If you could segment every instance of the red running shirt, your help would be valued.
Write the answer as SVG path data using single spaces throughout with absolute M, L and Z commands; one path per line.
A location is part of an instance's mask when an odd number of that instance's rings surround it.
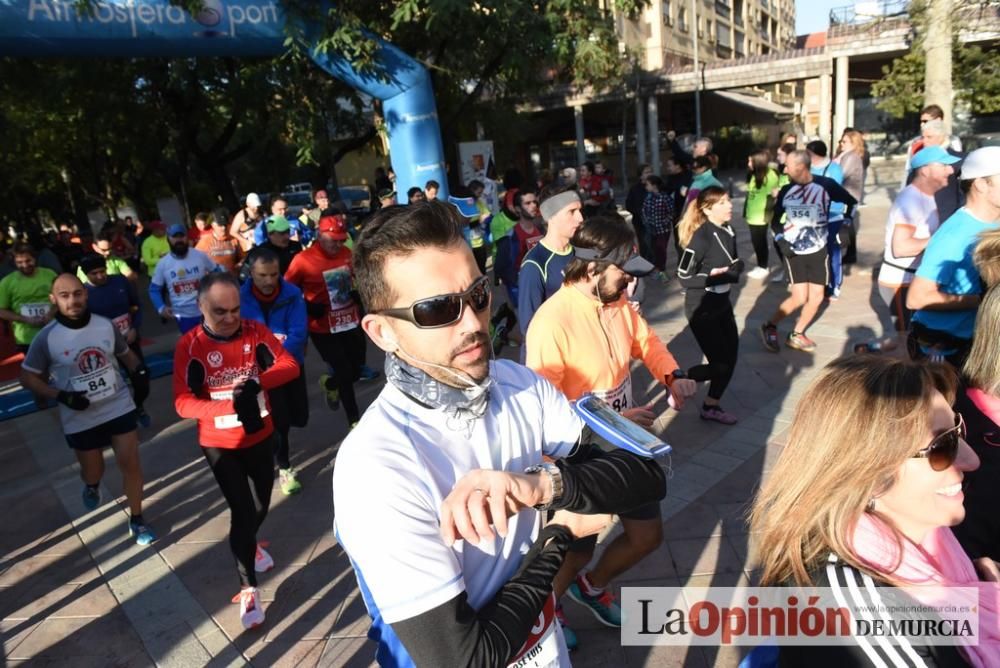
M 243 320 L 240 332 L 231 339 L 221 339 L 208 334 L 201 325 L 194 328 L 181 337 L 175 350 L 173 384 L 176 411 L 183 418 L 193 418 L 198 420 L 198 441 L 201 446 L 233 449 L 249 447 L 266 439 L 274 430 L 266 391 L 291 381 L 298 376 L 299 367 L 294 357 L 287 352 L 265 325 L 251 320 Z M 256 378 L 264 390 L 258 396 L 265 427 L 257 432 L 248 435 L 236 416 L 231 398 L 234 385 L 251 378 Z M 266 350 L 275 361 L 266 371 L 261 371 L 258 360 Z
M 306 302 L 328 306 L 330 311 L 319 317 L 309 316 L 309 331 L 313 333 L 337 333 L 356 328 L 360 323 L 360 312 L 351 294 L 353 281 L 352 252 L 344 246 L 335 256 L 328 256 L 317 242 L 294 257 L 284 278 L 301 289 Z

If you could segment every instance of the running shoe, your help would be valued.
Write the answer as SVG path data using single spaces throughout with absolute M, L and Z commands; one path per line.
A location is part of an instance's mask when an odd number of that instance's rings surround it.
M 151 417 L 141 408 L 137 408 L 137 419 L 140 426 L 144 428 L 149 428 L 151 425 Z
M 264 549 L 269 544 L 265 542 L 258 542 L 255 557 L 254 570 L 259 573 L 269 572 L 274 566 L 274 561 L 270 554 Z
M 555 616 L 561 628 L 568 650 L 573 651 L 578 648 L 579 643 L 577 635 L 568 625 L 566 621 L 562 606 L 560 603 L 555 609 Z
M 727 425 L 732 425 L 738 423 L 738 418 L 734 415 L 726 411 L 717 405 L 713 406 L 703 406 L 700 411 L 700 415 L 701 419 L 718 422 Z
M 244 628 L 248 630 L 256 627 L 262 624 L 266 618 L 263 609 L 260 604 L 260 599 L 258 591 L 256 587 L 248 587 L 241 590 L 240 593 L 233 597 L 232 602 L 240 604 L 240 619 Z
M 332 377 L 328 374 L 322 374 L 319 379 L 319 383 L 323 391 L 326 404 L 330 410 L 335 411 L 339 409 L 340 405 L 340 396 L 338 388 L 329 389 L 328 384 Z
M 568 593 L 572 599 L 588 608 L 599 621 L 609 627 L 621 628 L 621 611 L 613 596 L 608 590 L 596 596 L 591 596 L 585 593 L 584 586 L 581 582 L 582 575 L 578 575 L 576 579 L 568 588 Z
M 101 501 L 101 494 L 99 486 L 100 485 L 92 487 L 85 484 L 82 491 L 82 497 L 83 503 L 86 509 L 91 510 L 97 508 Z
M 813 352 L 816 348 L 816 343 L 802 333 L 794 332 L 790 332 L 786 340 L 786 345 L 793 349 L 805 352 Z
M 360 370 L 359 377 L 360 381 L 367 381 L 376 379 L 380 377 L 381 373 L 378 371 L 366 365 L 362 365 Z
M 150 527 L 143 522 L 141 518 L 135 519 L 130 518 L 128 526 L 129 535 L 135 539 L 136 544 L 143 546 L 149 545 L 156 540 L 156 536 Z
M 780 346 L 778 338 L 777 327 L 769 322 L 766 322 L 761 325 L 760 332 L 763 343 L 767 350 L 776 353 L 780 351 Z
M 282 491 L 286 496 L 298 493 L 301 489 L 301 483 L 297 480 L 297 476 L 295 470 L 291 468 L 279 469 L 279 483 Z
M 767 268 L 759 266 L 751 270 L 747 273 L 747 277 L 751 279 L 761 280 L 767 278 L 769 274 L 769 272 Z
M 782 283 L 786 281 L 785 271 L 782 269 L 778 269 L 771 278 L 770 281 L 772 283 Z

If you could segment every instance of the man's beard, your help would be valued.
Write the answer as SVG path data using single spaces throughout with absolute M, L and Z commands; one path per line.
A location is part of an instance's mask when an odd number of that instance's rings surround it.
M 175 255 L 179 257 L 185 257 L 187 253 L 189 248 L 186 243 L 182 244 L 171 245 L 171 252 Z
M 623 293 L 627 288 L 629 282 L 627 278 L 620 279 L 616 288 L 612 289 L 609 285 L 609 281 L 606 275 L 600 278 L 595 289 L 595 294 L 602 303 L 607 304 L 617 302 Z
M 483 332 L 475 332 L 466 336 L 460 344 L 453 349 L 449 359 L 450 363 L 447 365 L 453 369 L 466 373 L 477 383 L 482 381 L 489 374 L 489 362 L 490 340 L 488 335 Z M 480 345 L 486 354 L 482 361 L 474 363 L 475 367 L 483 366 L 481 370 L 476 368 L 474 373 L 465 369 L 461 369 L 454 364 L 455 360 L 461 352 L 475 345 Z

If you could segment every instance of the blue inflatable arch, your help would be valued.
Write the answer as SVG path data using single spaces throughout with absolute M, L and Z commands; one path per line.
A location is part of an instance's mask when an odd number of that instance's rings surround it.
M 82 56 L 119 57 L 274 56 L 284 51 L 286 17 L 281 4 L 273 1 L 233 0 L 203 0 L 201 12 L 194 16 L 165 0 L 93 0 L 91 14 L 78 14 L 73 0 L 0 0 L 0 55 L 20 57 Z M 397 176 L 397 195 L 400 202 L 406 203 L 406 192 L 411 186 L 423 187 L 430 178 L 442 185 L 438 198 L 447 199 L 447 180 L 437 112 L 429 75 L 424 66 L 391 44 L 373 36 L 379 45 L 378 74 L 358 73 L 343 56 L 310 48 L 310 56 L 324 71 L 381 102 L 388 131 L 392 166 Z M 322 32 L 322 25 L 301 25 L 301 31 L 307 45 L 315 44 Z

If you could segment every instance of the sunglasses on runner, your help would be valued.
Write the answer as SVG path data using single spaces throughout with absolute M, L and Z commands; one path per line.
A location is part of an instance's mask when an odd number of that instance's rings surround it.
M 913 455 L 914 458 L 926 458 L 932 469 L 936 471 L 943 471 L 953 464 L 957 457 L 960 439 L 966 438 L 966 426 L 960 413 L 955 413 L 955 426 L 940 434 L 933 439 L 930 444 Z
M 466 290 L 462 292 L 435 296 L 415 301 L 412 305 L 406 308 L 385 309 L 375 313 L 408 321 L 422 329 L 438 328 L 452 325 L 461 319 L 467 301 L 478 314 L 488 308 L 491 301 L 492 292 L 488 276 L 481 276 Z

